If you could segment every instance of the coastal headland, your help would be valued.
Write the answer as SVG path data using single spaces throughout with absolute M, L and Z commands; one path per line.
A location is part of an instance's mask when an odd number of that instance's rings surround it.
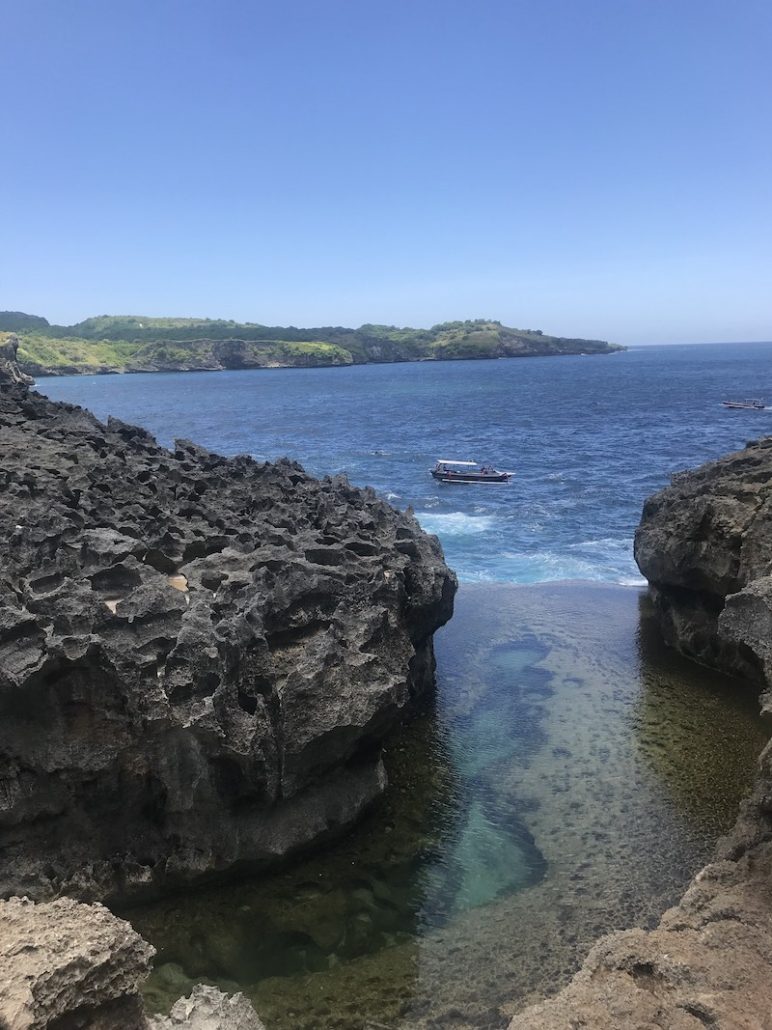
M 551 336 L 539 330 L 510 328 L 497 321 L 482 319 L 441 323 L 428 329 L 367 324 L 356 329 L 334 326 L 310 328 L 280 327 L 213 319 L 100 316 L 69 326 L 50 325 L 44 317 L 9 311 L 0 312 L 0 334 L 16 333 L 19 344 L 18 362 L 23 372 L 35 376 L 137 372 L 213 371 L 228 369 L 295 367 L 335 367 L 359 364 L 539 356 L 611 354 L 625 348 L 604 341 Z

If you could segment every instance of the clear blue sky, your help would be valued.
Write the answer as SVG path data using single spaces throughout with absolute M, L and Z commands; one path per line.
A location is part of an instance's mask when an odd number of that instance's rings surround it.
M 3 155 L 0 170 L 0 308 L 27 310 L 67 324 L 93 314 L 198 315 L 294 325 L 385 323 L 423 325 L 454 318 L 493 317 L 515 326 L 629 343 L 772 338 L 772 4 L 767 0 L 201 0 L 5 0 L 0 10 Z

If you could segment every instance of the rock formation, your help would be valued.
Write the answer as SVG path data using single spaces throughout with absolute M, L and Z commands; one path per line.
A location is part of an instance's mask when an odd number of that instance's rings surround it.
M 39 899 L 63 893 L 83 899 L 127 899 L 169 889 L 246 864 L 263 865 L 335 832 L 358 815 L 385 787 L 379 742 L 433 681 L 432 633 L 451 616 L 455 584 L 436 539 L 423 533 L 412 515 L 398 513 L 369 490 L 355 489 L 342 476 L 317 482 L 291 461 L 260 465 L 247 457 L 224 458 L 181 440 L 170 453 L 142 430 L 111 419 L 106 426 L 82 409 L 50 402 L 26 389 L 8 355 L 0 363 L 0 896 L 23 894 Z
M 635 556 L 641 570 L 650 583 L 666 640 L 685 654 L 704 663 L 754 679 L 762 685 L 772 684 L 772 438 L 751 443 L 742 451 L 673 477 L 672 485 L 647 500 L 635 540 Z
M 264 1025 L 257 1016 L 248 1000 L 240 993 L 228 996 L 212 986 L 197 985 L 188 998 L 179 999 L 172 1008 L 169 1017 L 153 1017 L 148 1022 L 148 1030 L 236 1030 L 265 1030 Z
M 13 334 L 0 334 L 0 385 L 32 385 L 34 381 L 30 376 L 21 371 L 17 363 L 17 355 L 19 344 L 18 338 Z
M 175 1030 L 265 1030 L 248 1001 L 242 995 L 226 996 L 213 987 L 197 986 L 190 997 L 178 1000 L 169 1017 L 147 1017 L 140 993 L 154 950 L 129 925 L 98 904 L 84 905 L 67 898 L 37 905 L 27 899 L 15 898 L 0 903 L 0 1027 L 4 1030 Z
M 146 1024 L 139 992 L 141 984 L 148 972 L 153 950 L 127 923 L 114 917 L 101 905 L 84 906 L 66 898 L 38 906 L 26 899 L 14 898 L 0 904 L 0 1026 L 5 1030 L 31 1030 L 64 1024 L 73 1027 L 98 1026 L 107 1030 L 141 1030 Z

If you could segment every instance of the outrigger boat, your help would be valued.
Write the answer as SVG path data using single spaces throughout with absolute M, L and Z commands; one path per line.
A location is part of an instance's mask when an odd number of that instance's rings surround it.
M 437 481 L 456 484 L 483 483 L 506 483 L 514 476 L 514 472 L 500 471 L 489 465 L 481 465 L 476 462 L 439 459 L 434 468 L 429 470 L 431 474 Z
M 757 399 L 745 399 L 741 400 L 726 400 L 722 401 L 722 405 L 727 408 L 734 409 L 764 410 L 766 406 L 763 400 Z

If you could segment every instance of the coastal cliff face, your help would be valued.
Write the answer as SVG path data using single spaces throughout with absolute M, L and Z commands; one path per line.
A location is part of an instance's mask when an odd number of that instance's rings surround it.
M 651 585 L 663 632 L 668 642 L 695 660 L 750 678 L 763 685 L 772 684 L 772 438 L 749 443 L 744 450 L 674 477 L 671 485 L 646 501 L 635 539 L 635 556 L 641 571 Z
M 379 742 L 434 680 L 432 633 L 451 616 L 455 584 L 436 539 L 423 533 L 412 515 L 398 513 L 370 491 L 355 489 L 343 478 L 315 481 L 291 461 L 260 465 L 246 457 L 227 459 L 180 440 L 170 453 L 143 430 L 112 420 L 105 426 L 84 410 L 39 398 L 20 380 L 10 349 L 0 360 L 0 895 L 126 899 L 156 893 L 247 864 L 266 864 L 336 831 L 356 817 L 385 787 Z
M 497 321 L 482 319 L 441 323 L 428 329 L 367 324 L 356 329 L 332 326 L 304 329 L 207 319 L 104 316 L 89 319 L 72 326 L 52 326 L 44 319 L 19 312 L 0 311 L 0 342 L 6 331 L 19 334 L 19 361 L 24 371 L 36 376 L 136 372 L 208 371 L 286 367 L 327 367 L 357 364 L 581 354 L 610 354 L 625 349 L 605 341 L 550 336 L 539 330 L 510 328 Z

